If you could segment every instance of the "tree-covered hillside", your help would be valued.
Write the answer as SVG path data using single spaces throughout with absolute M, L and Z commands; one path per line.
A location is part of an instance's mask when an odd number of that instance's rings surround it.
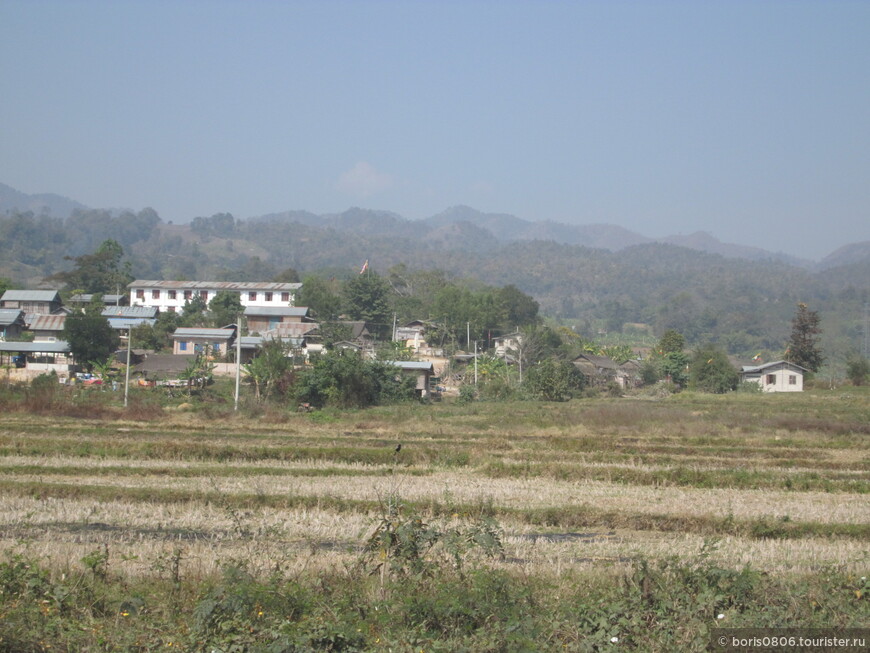
M 241 221 L 226 213 L 195 220 L 189 225 L 166 225 L 152 209 L 114 215 L 106 211 L 78 211 L 66 220 L 17 212 L 0 217 L 0 275 L 18 287 L 34 287 L 47 277 L 72 266 L 72 258 L 91 252 L 108 237 L 120 243 L 132 265 L 132 274 L 138 278 L 249 280 L 268 280 L 289 274 L 351 277 L 365 259 L 383 275 L 400 263 L 412 270 L 443 270 L 447 278 L 470 280 L 496 287 L 512 285 L 539 301 L 542 314 L 570 325 L 589 337 L 621 332 L 626 324 L 647 324 L 655 335 L 673 328 L 684 334 L 689 344 L 711 341 L 739 356 L 753 355 L 762 350 L 773 356 L 782 354 L 788 337 L 791 317 L 798 302 L 804 302 L 822 315 L 823 341 L 830 362 L 842 361 L 862 346 L 864 304 L 870 300 L 870 257 L 815 273 L 783 262 L 731 258 L 661 243 L 642 243 L 616 252 L 537 239 L 502 243 L 481 225 L 468 222 L 420 225 L 395 216 L 357 210 L 326 219 L 300 212 Z

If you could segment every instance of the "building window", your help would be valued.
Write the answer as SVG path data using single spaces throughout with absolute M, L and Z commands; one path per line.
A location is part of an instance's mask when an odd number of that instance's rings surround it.
M 264 293 L 265 297 L 264 298 L 266 302 L 271 302 L 273 299 L 273 293 L 268 291 Z
M 168 299 L 173 300 L 177 299 L 177 291 L 175 290 L 169 290 L 168 293 Z
M 174 306 L 170 306 L 165 309 L 169 312 L 173 313 L 176 312 L 176 307 Z
M 219 342 L 215 342 L 213 346 L 213 350 L 216 356 L 220 351 L 220 344 Z
M 191 300 L 192 298 L 192 291 L 190 290 L 185 290 L 184 293 L 184 299 L 187 300 Z
M 251 301 L 256 301 L 257 299 L 257 291 L 253 291 L 248 293 L 248 300 Z
M 144 289 L 137 289 L 136 292 L 136 298 L 139 299 L 143 299 L 144 301 Z
M 182 351 L 186 351 L 187 349 L 187 342 L 183 341 L 179 342 L 179 350 Z
M 200 291 L 200 296 L 203 301 L 207 301 L 208 297 L 208 291 L 206 290 L 202 290 L 204 291 Z
M 776 383 L 776 375 L 774 374 L 770 374 L 766 375 L 766 384 L 769 385 L 775 385 Z
M 789 385 L 797 385 L 797 376 L 795 375 L 789 375 Z
M 153 290 L 152 291 L 152 299 L 159 299 L 160 297 L 160 291 L 159 289 L 155 289 Z
M 285 303 L 289 303 L 290 299 L 290 293 L 288 292 L 282 292 L 281 297 L 281 301 Z

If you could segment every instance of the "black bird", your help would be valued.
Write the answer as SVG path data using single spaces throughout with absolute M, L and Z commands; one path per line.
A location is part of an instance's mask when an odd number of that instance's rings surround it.
M 395 448 L 394 452 L 397 454 L 401 451 L 402 445 L 400 442 Z

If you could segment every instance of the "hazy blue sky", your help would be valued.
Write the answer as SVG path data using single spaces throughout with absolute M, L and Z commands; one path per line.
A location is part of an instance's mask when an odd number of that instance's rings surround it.
M 391 210 L 410 218 L 426 217 L 458 203 L 533 220 L 617 224 L 651 237 L 706 230 L 721 239 L 817 258 L 846 243 L 870 239 L 870 2 L 655 2 L 444 2 L 88 1 L 0 0 L 0 181 L 24 192 L 59 192 L 94 207 L 154 207 L 165 220 L 184 221 L 226 210 L 241 218 L 290 209 L 335 213 L 351 206 Z

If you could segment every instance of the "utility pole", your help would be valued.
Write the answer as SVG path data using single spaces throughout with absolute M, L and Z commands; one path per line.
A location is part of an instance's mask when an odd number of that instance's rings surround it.
M 234 411 L 238 411 L 239 404 L 240 386 L 241 353 L 241 313 L 237 316 L 236 347 L 236 373 L 235 384 L 234 407 Z
M 132 325 L 128 325 L 128 339 L 126 357 L 125 383 L 124 398 L 124 407 L 128 407 L 128 399 L 130 375 L 131 353 L 132 329 Z
M 397 316 L 397 315 L 394 311 L 393 321 L 392 338 L 393 342 L 397 340 L 396 336 Z
M 476 387 L 478 383 L 478 368 L 477 341 L 475 341 L 474 346 L 474 381 Z

